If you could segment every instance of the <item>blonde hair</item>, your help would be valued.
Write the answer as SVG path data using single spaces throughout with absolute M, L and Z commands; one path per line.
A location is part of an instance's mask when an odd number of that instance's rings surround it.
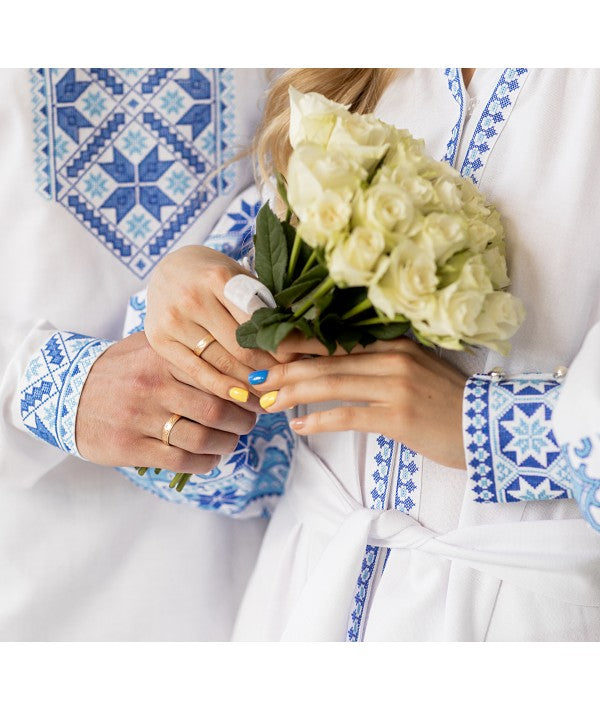
M 288 137 L 289 121 L 289 108 L 288 89 L 290 85 L 302 92 L 319 92 L 329 99 L 341 103 L 350 105 L 352 111 L 360 113 L 369 113 L 374 110 L 384 91 L 396 75 L 397 69 L 367 68 L 302 68 L 288 70 L 274 81 L 268 93 L 262 119 L 258 127 L 251 149 L 260 180 L 267 183 L 278 171 L 285 175 L 291 148 Z

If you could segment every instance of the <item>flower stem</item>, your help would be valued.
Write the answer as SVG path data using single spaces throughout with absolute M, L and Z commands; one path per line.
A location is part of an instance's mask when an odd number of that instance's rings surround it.
M 317 300 L 329 292 L 335 285 L 334 281 L 329 275 L 314 291 L 307 296 L 305 301 L 301 307 L 295 312 L 292 320 L 297 320 L 303 316 L 314 305 Z
M 181 492 L 191 477 L 191 474 L 181 474 L 181 477 L 179 482 L 176 487 L 177 492 Z
M 367 297 L 351 309 L 345 313 L 342 317 L 343 320 L 348 320 L 359 314 L 372 307 L 372 304 L 369 298 Z
M 169 488 L 176 488 L 180 483 L 182 479 L 186 474 L 181 473 L 177 473 L 170 482 L 169 484 Z
M 394 319 L 390 319 L 384 318 L 376 317 L 357 322 L 352 324 L 354 326 L 358 326 L 375 325 L 397 323 L 407 322 L 406 318 L 401 317 Z
M 300 274 L 300 276 L 304 275 L 310 268 L 316 259 L 317 258 L 316 251 L 314 249 L 307 261 L 302 270 Z
M 300 250 L 301 244 L 301 238 L 297 232 L 295 236 L 289 263 L 288 268 L 287 276 L 288 280 L 292 279 L 295 268 Z

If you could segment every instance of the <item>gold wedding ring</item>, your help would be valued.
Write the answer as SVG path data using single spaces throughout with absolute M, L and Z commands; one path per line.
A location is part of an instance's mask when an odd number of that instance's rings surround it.
M 201 357 L 203 352 L 205 351 L 208 346 L 216 340 L 211 334 L 207 334 L 206 336 L 202 338 L 198 341 L 193 349 L 194 354 L 198 357 Z
M 168 420 L 164 425 L 162 430 L 161 439 L 163 443 L 168 446 L 170 445 L 169 440 L 171 432 L 174 426 L 181 417 L 183 415 L 176 414 L 172 414 Z

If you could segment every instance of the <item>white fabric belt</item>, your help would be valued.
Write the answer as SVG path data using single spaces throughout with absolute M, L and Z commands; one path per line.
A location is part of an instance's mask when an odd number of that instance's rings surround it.
M 373 510 L 365 507 L 351 496 L 316 454 L 301 439 L 297 445 L 288 489 L 285 498 L 300 522 L 331 537 L 330 541 L 306 583 L 287 625 L 282 640 L 344 640 L 352 601 L 366 545 L 417 551 L 467 565 L 474 569 L 532 592 L 568 603 L 586 606 L 600 606 L 600 537 L 581 519 L 531 521 L 463 527 L 440 536 L 398 510 Z

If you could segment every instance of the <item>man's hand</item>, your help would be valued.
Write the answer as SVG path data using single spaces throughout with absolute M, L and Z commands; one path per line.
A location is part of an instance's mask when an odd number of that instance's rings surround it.
M 240 434 L 247 434 L 255 424 L 256 414 L 219 397 L 199 390 L 190 384 L 190 378 L 163 359 L 151 348 L 144 333 L 136 333 L 111 346 L 100 356 L 91 369 L 81 394 L 76 423 L 76 443 L 81 456 L 102 465 L 153 467 L 188 473 L 206 473 L 217 465 L 221 455 L 231 453 L 235 448 Z M 163 427 L 173 413 L 183 415 L 171 430 L 169 447 L 160 441 Z

